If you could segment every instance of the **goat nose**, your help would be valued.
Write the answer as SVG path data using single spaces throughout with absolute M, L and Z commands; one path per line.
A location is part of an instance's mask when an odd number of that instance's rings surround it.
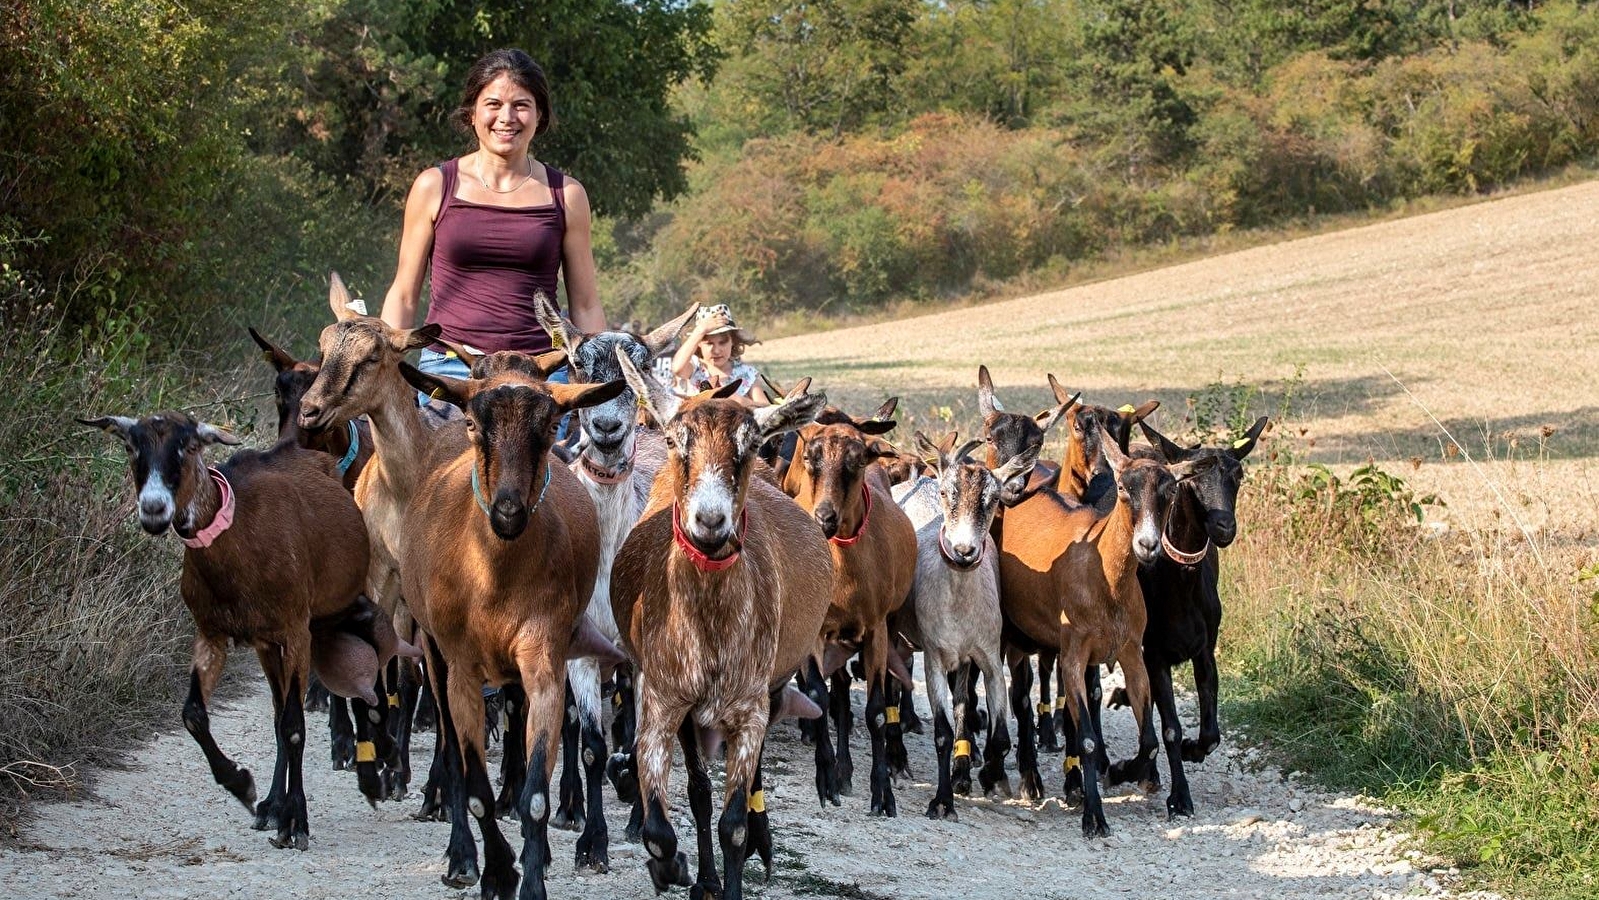
M 714 533 L 720 532 L 725 526 L 727 519 L 725 513 L 720 510 L 701 508 L 694 513 L 694 520 L 701 530 Z
M 1145 560 L 1152 559 L 1160 552 L 1160 544 L 1158 540 L 1143 537 L 1139 537 L 1135 542 L 1135 552 L 1138 557 Z
M 1236 536 L 1236 518 L 1232 513 L 1224 511 L 1211 512 L 1207 517 L 1207 529 L 1215 542 L 1224 546 L 1231 543 Z
M 620 419 L 609 417 L 596 417 L 590 424 L 596 436 L 609 436 L 618 435 L 622 430 L 623 424 Z
M 963 560 L 968 560 L 974 557 L 976 552 L 975 546 L 968 542 L 953 544 L 952 549 L 956 555 Z
M 307 426 L 316 421 L 322 412 L 319 404 L 303 399 L 300 404 L 299 421 L 302 426 Z
M 826 536 L 832 537 L 837 533 L 838 523 L 838 517 L 837 512 L 830 502 L 825 502 L 816 508 L 814 517 L 823 530 Z

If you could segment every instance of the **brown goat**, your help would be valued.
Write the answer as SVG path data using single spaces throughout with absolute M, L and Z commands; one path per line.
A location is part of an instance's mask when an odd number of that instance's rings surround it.
M 263 357 L 275 370 L 274 397 L 278 418 L 278 441 L 289 440 L 303 448 L 323 452 L 337 459 L 337 473 L 347 490 L 353 491 L 361 472 L 373 455 L 370 424 L 361 418 L 352 418 L 341 423 L 335 420 L 328 427 L 312 429 L 302 427 L 299 421 L 300 401 L 320 370 L 320 362 L 298 359 L 263 336 L 252 327 L 247 331 L 263 352 Z
M 107 417 L 78 421 L 120 437 L 127 448 L 138 497 L 140 525 L 155 536 L 170 528 L 186 543 L 179 592 L 196 625 L 189 691 L 183 714 L 184 725 L 202 749 L 215 779 L 254 813 L 256 830 L 275 829 L 274 847 L 307 849 L 309 833 L 301 765 L 306 737 L 302 701 L 314 657 L 371 681 L 376 678 L 384 620 L 363 596 L 369 548 L 359 511 L 333 474 L 334 460 L 284 442 L 263 453 L 244 449 L 217 468 L 207 468 L 202 453 L 210 443 L 238 444 L 237 437 L 179 412 L 164 412 L 142 419 Z M 223 672 L 230 642 L 254 647 L 272 692 L 278 755 L 270 792 L 258 805 L 253 777 L 219 749 L 210 731 L 207 703 Z M 360 788 L 371 801 L 381 792 L 365 701 L 356 699 Z M 332 687 L 362 679 L 331 677 Z M 358 659 L 338 661 L 338 654 L 354 654 Z
M 1137 577 L 1139 563 L 1153 561 L 1160 552 L 1160 518 L 1176 492 L 1175 480 L 1167 468 L 1150 460 L 1128 460 L 1109 438 L 1100 444 L 1117 480 L 1116 502 L 1107 513 L 1071 500 L 1046 487 L 1019 498 L 1011 489 L 1018 479 L 1009 479 L 1001 497 L 1013 507 L 1002 509 L 995 522 L 1000 549 L 1001 599 L 1008 645 L 1027 653 L 1053 649 L 1059 652 L 1058 674 L 1065 689 L 1075 736 L 1064 766 L 1068 772 L 1080 765 L 1084 799 L 1083 828 L 1086 836 L 1108 833 L 1098 788 L 1098 752 L 1103 739 L 1095 728 L 1085 670 L 1092 665 L 1121 663 L 1140 734 L 1139 761 L 1153 757 L 1157 744 L 1150 719 L 1150 686 L 1140 647 L 1147 616 Z M 1038 456 L 1046 429 L 1077 405 L 1050 375 L 1058 405 L 1033 417 L 1005 412 L 997 403 L 985 367 L 979 374 L 979 399 L 992 467 Z M 1013 702 L 1018 694 L 1019 765 L 1024 796 L 1041 794 L 1035 757 L 1030 754 L 1032 717 L 1025 707 L 1027 677 L 1013 678 Z
M 868 685 L 865 713 L 872 751 L 871 814 L 898 815 L 890 777 L 889 726 L 898 734 L 900 705 L 888 682 L 890 662 L 904 664 L 893 648 L 888 618 L 903 605 L 914 583 L 917 553 L 916 532 L 905 512 L 893 501 L 887 474 L 875 461 L 898 451 L 875 438 L 896 426 L 890 418 L 855 420 L 837 410 L 828 410 L 831 423 L 801 427 L 792 460 L 783 478 L 783 489 L 822 526 L 834 562 L 830 605 L 821 635 L 826 646 L 860 651 Z M 848 715 L 840 716 L 838 750 L 831 749 L 825 719 L 816 724 L 816 785 L 820 801 L 837 805 L 839 791 L 848 789 L 851 776 Z M 848 679 L 835 679 L 830 701 L 843 712 L 849 709 Z M 806 680 L 813 700 L 819 700 L 827 688 L 818 669 Z M 878 414 L 892 413 L 887 404 Z
M 766 480 L 752 477 L 759 447 L 770 438 L 808 423 L 825 402 L 823 395 L 790 394 L 781 404 L 752 410 L 729 396 L 736 385 L 681 401 L 642 377 L 628 357 L 618 354 L 630 386 L 663 429 L 670 457 L 655 479 L 647 507 L 616 557 L 610 582 L 613 612 L 627 650 L 639 669 L 638 773 L 645 810 L 643 829 L 649 872 L 657 890 L 690 883 L 668 813 L 667 788 L 675 732 L 684 751 L 699 849 L 696 895 L 741 898 L 744 861 L 758 852 L 771 873 L 771 842 L 760 769 L 765 732 L 787 681 L 817 649 L 832 574 L 826 540 L 812 518 Z M 718 827 L 725 877 L 718 880 L 710 839 L 711 789 L 697 745 L 700 735 L 714 731 L 727 735 L 724 808 Z
M 484 898 L 513 896 L 518 881 L 509 846 L 496 824 L 495 799 L 485 762 L 483 685 L 512 684 L 525 699 L 525 780 L 515 805 L 522 823 L 525 896 L 542 896 L 545 870 L 550 861 L 547 833 L 550 809 L 549 788 L 561 732 L 566 659 L 594 586 L 601 540 L 593 503 L 570 469 L 548 454 L 566 412 L 609 401 L 627 386 L 621 381 L 575 386 L 543 382 L 548 373 L 527 356 L 518 361 L 497 353 L 484 378 L 456 379 L 422 373 L 404 363 L 399 370 L 411 385 L 463 409 L 470 446 L 426 475 L 412 497 L 401 538 L 402 579 L 413 618 L 426 637 L 429 678 L 439 702 L 441 739 L 445 740 L 452 830 L 446 884 L 462 888 L 478 881 L 476 850 L 466 823 L 469 810 L 483 834 L 485 859 L 481 889 Z

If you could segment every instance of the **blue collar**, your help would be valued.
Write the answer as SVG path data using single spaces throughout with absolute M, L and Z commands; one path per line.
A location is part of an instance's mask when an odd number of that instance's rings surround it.
M 359 432 L 354 419 L 347 421 L 349 440 L 349 449 L 337 465 L 337 471 L 341 477 L 345 476 L 356 459 L 360 449 Z
M 475 459 L 472 465 L 472 485 L 475 501 L 486 516 L 492 516 L 481 490 L 479 477 Z M 546 467 L 546 475 L 540 493 L 528 511 L 530 517 L 535 512 L 542 501 L 548 488 L 551 477 L 550 467 L 547 460 Z

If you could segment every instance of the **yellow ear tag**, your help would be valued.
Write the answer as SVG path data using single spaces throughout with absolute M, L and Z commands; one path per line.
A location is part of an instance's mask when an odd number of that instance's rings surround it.
M 441 392 L 441 388 L 436 387 L 429 393 L 429 400 L 437 400 Z
M 890 706 L 885 709 L 886 724 L 899 724 L 901 720 L 900 711 L 897 706 Z
M 1250 438 L 1246 437 L 1234 441 L 1232 444 L 1232 449 L 1240 449 L 1250 442 Z
M 375 744 L 370 741 L 361 741 L 356 743 L 356 763 L 363 763 L 375 762 L 377 758 Z
M 271 351 L 262 350 L 262 358 L 266 361 L 270 363 L 274 362 L 274 356 Z
M 1137 411 L 1131 404 L 1126 404 L 1117 409 L 1118 413 L 1127 414 L 1131 414 Z
M 565 349 L 566 345 L 564 334 L 562 331 L 558 330 L 549 334 L 552 345 L 552 349 L 560 350 Z
M 748 800 L 747 808 L 749 812 L 756 813 L 762 813 L 766 812 L 764 790 L 752 792 Z
M 445 358 L 450 359 L 454 359 L 458 358 L 458 354 L 453 350 L 447 350 L 444 355 Z
M 970 741 L 964 740 L 957 740 L 954 745 L 953 756 L 956 758 L 970 757 L 972 749 Z

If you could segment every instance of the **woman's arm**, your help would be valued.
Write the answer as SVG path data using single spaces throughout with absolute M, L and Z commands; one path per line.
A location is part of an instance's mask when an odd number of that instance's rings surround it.
M 382 320 L 392 327 L 406 329 L 415 328 L 423 280 L 434 237 L 434 221 L 443 196 L 443 173 L 436 167 L 430 167 L 418 175 L 408 195 L 404 215 L 404 222 L 395 277 L 386 295 L 381 315 Z
M 568 314 L 571 320 L 582 332 L 592 334 L 608 330 L 608 325 L 598 296 L 597 273 L 592 250 L 592 217 L 586 192 L 580 183 L 569 177 L 563 187 L 564 204 L 566 211 L 566 227 L 562 245 L 562 270 L 569 306 Z

